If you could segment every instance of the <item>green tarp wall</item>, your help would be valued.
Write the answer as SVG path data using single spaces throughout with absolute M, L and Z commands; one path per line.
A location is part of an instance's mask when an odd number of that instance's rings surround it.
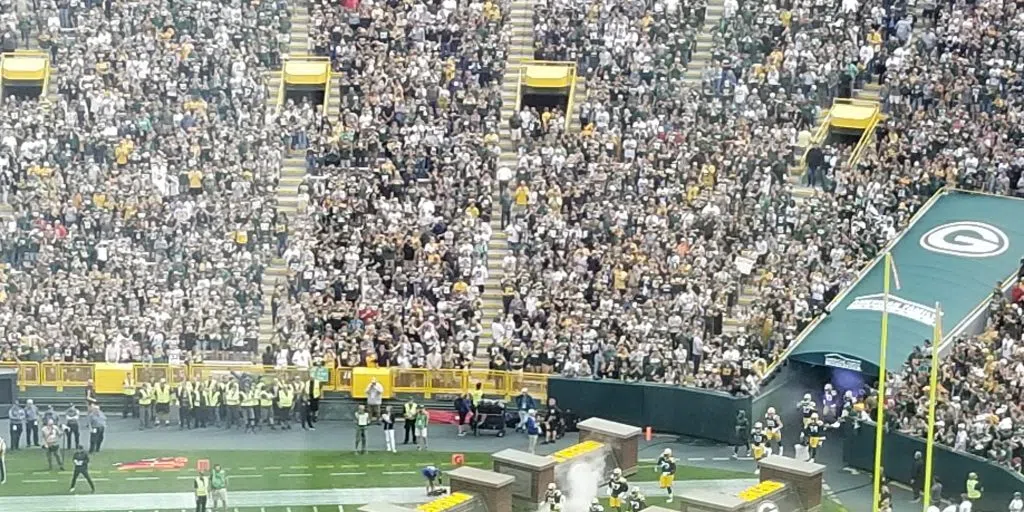
M 735 443 L 735 419 L 738 411 L 743 410 L 750 418 L 751 400 L 749 396 L 735 397 L 721 392 L 654 384 L 636 384 L 617 381 L 604 381 L 577 379 L 551 378 L 548 383 L 548 396 L 556 398 L 559 408 L 572 410 L 582 419 L 597 417 L 641 427 L 651 426 L 655 433 L 669 433 L 713 440 L 726 443 Z
M 944 498 L 955 498 L 965 491 L 965 485 L 968 473 L 976 472 L 984 489 L 981 501 L 973 504 L 974 511 L 1005 511 L 1015 491 L 1024 491 L 1024 477 L 1007 469 L 970 454 L 954 452 L 947 447 L 936 445 L 933 452 L 934 456 L 933 474 L 942 481 Z M 926 454 L 926 444 L 924 440 L 893 432 L 888 432 L 884 435 L 883 448 L 883 466 L 886 475 L 892 480 L 909 485 L 913 470 L 913 457 L 915 450 Z M 862 423 L 859 429 L 848 428 L 843 444 L 844 461 L 847 466 L 864 470 L 871 473 L 874 467 L 875 439 L 876 432 L 874 424 Z

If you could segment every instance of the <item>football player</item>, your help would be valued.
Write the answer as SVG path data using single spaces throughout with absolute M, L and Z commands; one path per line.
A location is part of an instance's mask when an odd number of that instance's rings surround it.
M 612 476 L 608 484 L 609 508 L 614 508 L 619 512 L 623 512 L 623 503 L 627 498 L 629 490 L 629 485 L 620 468 L 614 468 Z
M 676 463 L 672 455 L 671 449 L 666 448 L 657 462 L 657 469 L 659 473 L 659 486 L 666 491 L 668 496 L 667 501 L 670 504 L 673 500 L 673 491 L 672 487 L 676 470 Z
M 766 438 L 767 454 L 777 453 L 780 456 L 783 455 L 783 448 L 781 431 L 784 426 L 780 417 L 776 412 L 775 407 L 768 407 L 764 421 L 764 433 Z M 773 442 L 777 447 L 777 452 L 773 448 Z
M 562 508 L 563 497 L 561 491 L 557 488 L 556 484 L 553 482 L 548 484 L 547 493 L 546 491 L 545 501 L 548 505 L 549 512 L 559 512 Z
M 802 435 L 808 448 L 809 458 L 810 463 L 814 461 L 818 450 L 824 439 L 824 424 L 819 418 L 818 413 L 812 413 L 809 423 L 806 426 Z

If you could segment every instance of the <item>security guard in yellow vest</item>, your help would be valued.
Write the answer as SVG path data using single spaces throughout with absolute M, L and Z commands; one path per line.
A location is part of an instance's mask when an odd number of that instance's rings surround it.
M 305 385 L 300 377 L 296 376 L 291 384 L 293 390 L 293 394 L 295 405 L 293 408 L 293 415 L 294 421 L 302 421 L 301 416 L 305 414 L 304 409 L 308 409 L 308 407 L 300 406 L 300 404 L 309 402 L 303 399 L 305 392 Z
M 978 475 L 974 472 L 970 472 L 965 485 L 967 498 L 971 501 L 975 503 L 980 500 L 984 489 L 979 480 Z
M 416 436 L 414 427 L 417 410 L 418 408 L 416 403 L 411 398 L 403 405 L 404 428 L 405 436 L 403 444 L 409 444 L 410 436 L 411 436 L 413 444 L 416 444 Z
M 309 400 L 309 408 L 312 415 L 312 420 L 314 424 L 318 419 L 319 403 L 322 396 L 321 383 L 317 380 L 309 376 L 306 385 L 306 390 Z
M 194 490 L 196 505 L 195 512 L 206 512 L 206 508 L 209 490 L 209 480 L 203 475 L 202 471 L 199 471 L 197 476 L 194 480 Z
M 250 432 L 255 433 L 255 428 L 257 419 L 258 403 L 257 392 L 254 386 L 247 392 L 241 392 L 241 406 L 242 412 L 245 418 L 245 432 L 249 433 Z
M 225 428 L 229 429 L 236 426 L 241 426 L 241 402 L 242 398 L 236 381 L 232 381 L 226 384 L 224 395 L 224 401 L 226 408 L 226 420 Z
M 179 429 L 192 428 L 192 404 L 191 387 L 190 383 L 186 381 L 178 384 L 175 389 L 174 393 L 178 405 Z
M 259 387 L 259 405 L 261 422 L 260 427 L 264 424 L 269 425 L 271 429 L 275 429 L 273 418 L 273 405 L 274 395 L 269 388 L 261 383 Z
M 196 381 L 190 384 L 188 394 L 191 398 L 191 407 L 193 407 L 193 427 L 196 428 L 204 427 L 207 425 L 203 421 L 203 382 Z
M 149 383 L 147 381 L 139 390 L 139 396 L 138 400 L 140 412 L 140 430 L 150 428 L 153 424 L 153 406 L 154 396 L 153 391 Z
M 161 379 L 155 388 L 155 410 L 157 417 L 157 426 L 162 421 L 165 426 L 169 425 L 170 406 L 171 398 L 171 390 L 165 379 Z
M 291 420 L 292 409 L 294 402 L 294 392 L 292 387 L 288 385 L 281 385 L 278 389 L 277 401 L 278 415 L 278 423 L 284 430 L 291 430 Z
M 217 412 L 219 408 L 220 400 L 220 391 L 218 383 L 211 377 L 206 383 L 204 387 L 205 408 L 204 413 L 206 416 L 207 425 L 215 427 L 218 423 Z
M 136 404 L 136 397 L 137 389 L 133 378 L 131 372 L 127 372 L 123 384 L 123 404 L 122 419 L 126 419 L 130 415 L 134 418 L 138 418 L 138 410 Z

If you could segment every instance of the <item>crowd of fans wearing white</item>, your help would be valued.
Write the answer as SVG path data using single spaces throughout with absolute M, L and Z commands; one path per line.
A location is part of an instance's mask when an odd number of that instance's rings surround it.
M 492 184 L 499 148 L 500 84 L 509 36 L 507 3 L 446 1 L 441 3 L 363 1 L 354 6 L 322 1 L 310 3 L 310 52 L 330 57 L 339 78 L 341 104 L 318 127 L 307 162 L 310 176 L 301 187 L 303 219 L 295 219 L 285 255 L 292 277 L 275 294 L 275 329 L 279 346 L 294 353 L 311 353 L 342 365 L 383 364 L 407 367 L 457 367 L 471 363 L 482 328 L 481 293 L 486 279 Z
M 566 131 L 562 110 L 525 108 L 511 120 L 501 118 L 500 83 L 511 33 L 507 1 L 381 2 L 310 2 L 310 52 L 332 58 L 342 102 L 326 115 L 304 99 L 290 100 L 278 117 L 265 107 L 265 74 L 288 45 L 287 5 L 236 3 L 92 5 L 65 12 L 48 2 L 29 20 L 54 60 L 59 91 L 54 105 L 8 98 L 1 118 L 0 177 L 16 217 L 0 236 L 5 265 L 0 305 L 3 358 L 161 360 L 194 348 L 254 348 L 262 305 L 260 280 L 271 256 L 283 256 L 290 270 L 272 299 L 277 362 L 304 363 L 321 356 L 330 364 L 452 368 L 471 364 L 484 328 L 481 310 L 494 191 L 511 251 L 503 262 L 504 317 L 492 325 L 491 367 L 590 377 L 653 381 L 753 393 L 763 371 L 933 192 L 946 184 L 1010 194 L 1023 190 L 1017 35 L 1023 22 L 1014 5 L 991 1 L 927 6 L 927 17 L 911 24 L 903 3 L 842 1 L 725 2 L 721 19 L 708 24 L 706 3 L 669 0 L 589 3 L 547 0 L 535 5 L 535 57 L 577 60 L 586 88 Z M 848 166 L 849 147 L 826 146 L 813 197 L 798 201 L 788 176 L 823 105 L 876 81 L 887 118 L 855 167 Z M 273 197 L 281 157 L 304 156 L 308 172 L 294 219 L 275 214 Z M 999 350 L 981 336 L 958 345 L 946 371 L 953 376 L 965 358 L 992 355 L 996 365 L 1018 368 L 1019 350 Z M 711 34 L 711 56 L 694 82 L 686 73 L 702 34 Z M 516 168 L 498 168 L 501 136 L 515 140 Z M 1015 409 L 997 412 L 976 399 L 968 410 L 1014 421 Z M 986 441 L 990 456 L 1007 461 L 1006 449 Z M 740 257 L 756 260 L 749 274 L 736 265 Z M 1002 341 L 1012 321 L 994 320 Z
M 279 20 L 287 15 L 285 2 L 259 4 L 237 1 L 178 3 L 152 0 L 127 4 L 109 2 L 77 4 L 40 1 L 37 9 L 9 14 L 29 26 L 29 40 L 50 54 L 56 93 L 48 98 L 18 98 L 8 88 L 0 118 L 0 190 L 14 213 L 0 232 L 0 248 L 4 263 L 0 278 L 0 359 L 143 361 L 188 360 L 191 351 L 210 349 L 255 350 L 262 302 L 260 281 L 273 251 L 274 197 L 282 150 L 272 111 L 266 107 L 266 70 L 280 61 Z

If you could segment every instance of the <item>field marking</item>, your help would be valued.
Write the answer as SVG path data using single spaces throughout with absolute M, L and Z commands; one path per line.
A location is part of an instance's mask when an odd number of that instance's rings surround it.
M 686 460 L 690 461 L 702 461 L 707 460 L 703 457 L 691 457 Z
M 354 464 L 347 464 L 345 465 L 341 465 L 338 467 L 343 468 L 357 468 L 361 466 Z
M 335 465 L 331 464 L 327 464 L 325 465 L 319 465 L 315 466 L 317 470 L 318 469 L 333 469 Z
M 300 465 L 302 466 L 289 466 L 289 469 L 309 469 L 309 466 L 305 465 Z
M 280 466 L 266 466 L 261 469 L 268 470 L 279 470 L 283 468 Z
M 159 477 L 129 477 L 125 479 L 128 481 L 144 481 L 159 480 Z
M 385 464 L 367 464 L 366 467 L 375 468 L 381 467 L 385 467 Z
M 94 478 L 91 480 L 96 481 L 110 481 L 110 478 L 102 477 L 98 477 L 100 478 Z
M 284 473 L 277 476 L 282 477 L 309 477 L 313 475 L 310 473 Z
M 713 457 L 712 460 L 715 461 L 728 461 L 731 459 L 728 457 Z
M 366 473 L 364 472 L 333 472 L 329 474 L 332 476 L 357 476 L 366 475 Z
M 195 478 L 191 476 L 179 476 L 175 478 L 178 480 L 189 480 Z
M 394 463 L 390 465 L 393 467 L 407 467 L 411 464 L 405 463 Z
M 59 481 L 56 479 L 28 479 L 26 480 L 22 480 L 23 483 L 55 483 Z
M 258 468 L 254 467 L 241 467 L 237 469 L 241 471 L 254 471 Z
M 388 475 L 399 475 L 418 474 L 414 471 L 385 471 L 381 474 Z
M 256 478 L 263 478 L 263 474 L 247 474 L 243 475 L 232 475 L 228 476 L 229 480 L 234 479 Z

